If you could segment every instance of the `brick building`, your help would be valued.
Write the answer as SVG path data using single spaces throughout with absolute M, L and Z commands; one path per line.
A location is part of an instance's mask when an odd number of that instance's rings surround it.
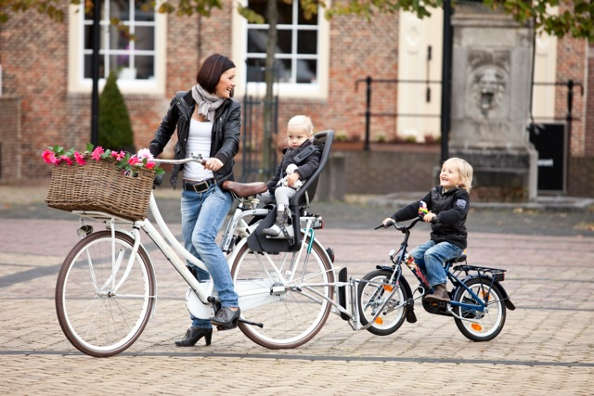
M 356 90 L 356 80 L 369 76 L 386 79 L 441 79 L 441 13 L 438 9 L 429 20 L 420 21 L 408 14 L 375 17 L 372 23 L 357 17 L 336 17 L 327 22 L 322 16 L 304 20 L 296 1 L 292 6 L 279 1 L 281 17 L 279 28 L 279 123 L 281 132 L 291 114 L 303 113 L 310 114 L 317 130 L 333 129 L 345 137 L 361 137 L 364 132 L 365 89 L 361 84 Z M 90 139 L 90 21 L 81 6 L 63 4 L 67 16 L 64 23 L 53 22 L 33 11 L 12 15 L 8 22 L 0 25 L 0 63 L 2 72 L 0 104 L 1 181 L 45 176 L 49 170 L 39 159 L 40 152 L 51 143 L 82 148 Z M 125 98 L 131 118 L 137 147 L 147 146 L 174 92 L 191 88 L 200 61 L 215 51 L 232 58 L 238 67 L 238 85 L 235 96 L 241 101 L 246 90 L 253 95 L 262 92 L 260 67 L 262 63 L 266 26 L 249 24 L 233 10 L 232 1 L 224 1 L 223 9 L 214 11 L 209 18 L 168 16 L 145 11 L 133 0 L 112 0 L 104 6 L 103 15 L 120 17 L 137 38 L 132 42 L 105 21 L 102 26 L 102 72 L 105 76 L 111 68 L 120 70 L 119 86 Z M 549 38 L 538 76 L 547 81 L 563 81 L 570 78 L 583 83 L 585 91 L 582 97 L 576 89 L 571 147 L 567 193 L 594 196 L 594 50 L 583 40 Z M 432 86 L 431 101 L 426 101 L 426 85 L 380 84 L 373 88 L 372 108 L 375 113 L 418 113 L 435 114 L 439 112 L 440 85 Z M 410 136 L 421 142 L 426 136 L 439 136 L 438 118 L 413 120 L 402 117 L 373 117 L 371 132 L 372 140 L 390 140 Z M 547 97 L 548 103 L 534 102 L 540 115 L 563 118 L 566 110 L 564 87 L 559 87 L 534 97 Z M 265 0 L 249 0 L 252 7 L 264 7 Z M 425 185 L 408 185 L 408 189 L 425 189 Z M 439 152 L 430 150 L 433 161 L 439 158 Z M 393 155 L 394 161 L 409 156 Z M 433 56 L 427 60 L 429 45 Z M 388 192 L 389 184 L 381 192 Z

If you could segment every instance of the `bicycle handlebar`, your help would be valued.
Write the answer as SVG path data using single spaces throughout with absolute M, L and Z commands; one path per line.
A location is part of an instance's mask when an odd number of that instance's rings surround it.
M 405 232 L 409 230 L 415 226 L 418 222 L 422 220 L 420 217 L 415 218 L 412 222 L 405 226 L 400 226 L 395 222 L 391 223 L 390 225 L 394 227 L 396 229 L 402 232 Z M 386 227 L 383 223 L 373 228 L 376 230 L 382 228 L 387 228 L 390 226 Z
M 190 162 L 197 162 L 203 165 L 207 162 L 206 161 L 200 154 L 196 155 L 191 155 L 190 157 L 182 159 L 175 159 L 171 160 L 165 159 L 160 159 L 156 158 L 151 161 L 153 161 L 159 164 L 163 163 L 168 164 L 172 164 L 176 165 L 183 164 Z

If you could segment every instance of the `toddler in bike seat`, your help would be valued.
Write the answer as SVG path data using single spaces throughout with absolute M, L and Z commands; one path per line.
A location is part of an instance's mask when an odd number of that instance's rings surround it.
M 432 231 L 430 240 L 414 249 L 410 255 L 421 269 L 427 276 L 427 280 L 433 291 L 424 297 L 430 302 L 446 302 L 450 300 L 446 287 L 447 277 L 443 266 L 446 261 L 458 257 L 467 246 L 467 232 L 465 224 L 469 208 L 470 199 L 469 194 L 472 182 L 473 172 L 472 166 L 465 160 L 458 158 L 451 158 L 443 163 L 440 175 L 440 185 L 435 187 L 419 201 L 415 201 L 397 211 L 390 217 L 383 220 L 384 226 L 388 226 L 397 221 L 409 220 L 419 216 L 426 222 L 431 224 Z
M 287 133 L 287 147 L 283 152 L 283 157 L 280 164 L 276 169 L 274 177 L 267 183 L 268 191 L 262 194 L 260 198 L 263 203 L 269 203 L 276 200 L 276 219 L 273 225 L 263 230 L 264 234 L 275 237 L 288 234 L 285 228 L 290 218 L 289 201 L 296 192 L 315 171 L 319 165 L 321 154 L 320 148 L 313 144 L 313 125 L 311 119 L 304 115 L 297 115 L 288 120 Z

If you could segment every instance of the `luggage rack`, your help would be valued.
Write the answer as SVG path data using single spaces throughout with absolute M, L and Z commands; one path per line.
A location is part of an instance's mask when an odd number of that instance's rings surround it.
M 494 280 L 499 281 L 503 281 L 504 279 L 506 270 L 502 269 L 487 267 L 468 265 L 458 265 L 453 267 L 454 272 L 464 272 L 467 276 L 470 271 L 474 271 L 478 272 L 479 276 L 482 276 L 488 274 L 492 276 Z

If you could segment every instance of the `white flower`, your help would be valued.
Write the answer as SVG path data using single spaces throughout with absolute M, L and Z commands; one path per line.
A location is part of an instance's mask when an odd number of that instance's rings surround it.
M 139 150 L 136 155 L 141 161 L 146 158 L 147 160 L 151 160 L 154 158 L 149 149 L 145 148 L 144 148 L 140 150 Z

